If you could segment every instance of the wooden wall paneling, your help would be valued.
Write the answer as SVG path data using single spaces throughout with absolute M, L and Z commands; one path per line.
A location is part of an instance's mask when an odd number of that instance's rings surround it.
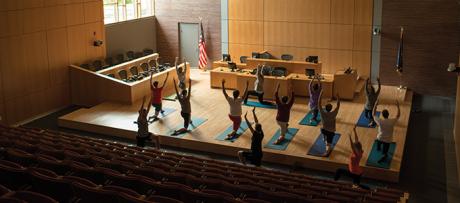
M 17 78 L 24 78 L 25 68 L 25 59 L 22 52 L 23 41 L 23 37 L 19 36 L 13 36 L 15 37 L 6 38 L 5 47 L 1 47 L 6 51 L 2 55 L 2 71 L 1 69 L 3 80 L 3 90 L 4 94 L 3 96 L 6 100 L 10 100 L 13 98 L 18 97 L 24 94 L 27 90 L 24 81 Z M 5 100 L 5 105 L 7 104 Z
M 328 67 L 323 68 L 323 70 L 329 73 L 334 73 L 338 70 L 342 70 L 352 66 L 352 51 L 346 50 L 334 50 L 332 49 L 328 52 L 330 52 L 329 65 Z
M 284 11 L 285 13 L 286 8 L 285 6 L 283 10 L 283 5 L 282 0 L 264 0 L 263 3 L 263 15 L 264 13 L 263 20 L 266 21 L 284 21 L 286 20 L 281 18 L 284 16 L 283 13 Z M 231 10 L 235 9 L 233 7 L 229 7 L 230 11 Z
M 312 15 L 310 12 L 306 12 L 309 1 L 307 0 L 290 0 L 288 4 L 286 1 L 280 0 L 265 0 L 263 3 L 264 8 L 263 12 L 264 16 L 263 21 L 274 21 L 297 22 L 312 22 Z
M 8 25 L 7 12 L 5 11 L 0 11 L 0 27 L 3 29 L 0 29 L 0 38 L 4 37 L 8 35 Z
M 264 39 L 264 45 L 273 46 L 284 46 L 288 45 L 291 38 L 290 36 L 289 29 L 289 23 L 285 22 L 264 22 L 264 35 L 263 33 Z
M 85 23 L 89 23 L 101 21 L 103 20 L 103 2 L 101 1 L 96 1 L 92 2 L 85 2 L 84 5 L 84 13 Z
M 65 83 L 68 84 L 69 82 L 69 71 L 67 67 L 69 64 L 69 50 L 67 44 L 67 29 L 63 28 L 59 29 L 47 31 L 47 36 L 48 58 L 50 75 L 52 86 Z
M 18 10 L 16 11 L 8 11 L 7 14 L 7 28 L 6 26 L 7 31 L 6 32 L 8 36 L 14 35 L 18 35 L 23 33 L 24 31 L 24 17 L 23 12 L 22 10 Z
M 229 31 L 229 43 L 252 44 L 259 44 L 259 45 L 263 44 L 263 22 L 257 21 L 244 21 L 230 20 L 228 21 Z
M 66 5 L 66 21 L 68 26 L 73 25 L 83 24 L 85 20 L 84 9 L 84 8 L 83 4 L 79 3 L 77 4 L 70 4 Z
M 74 26 L 68 27 L 67 32 L 67 37 L 69 52 L 69 62 L 72 64 L 77 64 L 84 63 L 86 58 L 86 47 L 89 43 L 90 42 L 86 40 L 87 33 L 86 35 L 86 26 L 84 25 L 76 25 L 78 26 Z
M 273 57 L 277 59 L 281 59 L 281 55 L 284 54 L 290 54 L 294 56 L 295 58 L 296 54 L 296 48 L 288 46 L 264 46 L 264 50 L 268 51 Z
M 22 49 L 23 57 L 25 60 L 25 67 L 24 72 L 21 73 L 22 77 L 19 78 L 29 78 L 24 81 L 18 80 L 18 82 L 25 83 L 27 87 L 27 93 L 35 93 L 39 91 L 43 90 L 50 86 L 48 62 L 46 36 L 46 32 L 39 32 L 23 36 L 23 45 Z
M 330 46 L 330 25 L 328 24 L 310 24 L 311 28 L 312 36 L 312 44 L 311 48 L 329 48 Z
M 46 16 L 45 12 L 46 12 L 45 8 L 31 8 L 33 9 L 29 9 L 23 10 L 23 12 L 24 18 L 23 16 L 24 24 L 24 30 L 23 28 L 24 33 L 29 33 L 33 32 L 42 31 L 46 29 L 46 20 L 45 16 Z
M 371 51 L 372 41 L 371 43 L 372 35 L 372 26 L 362 25 L 354 25 L 353 38 L 353 50 L 366 51 Z
M 305 61 L 306 57 L 313 55 L 318 56 L 319 58 L 319 60 L 322 64 L 323 73 L 334 74 L 330 72 L 324 72 L 328 69 L 323 68 L 329 66 L 329 49 L 321 49 L 305 48 L 301 48 L 295 47 L 297 48 L 293 48 L 292 51 L 294 54 L 294 60 L 299 61 Z
M 312 12 L 308 12 L 309 9 L 311 4 L 312 0 L 291 0 L 293 1 L 289 1 L 289 3 L 285 3 L 287 2 L 285 1 L 282 2 L 287 5 L 286 18 L 287 21 L 292 22 L 312 22 L 313 20 L 313 16 Z
M 46 2 L 44 3 L 45 7 L 51 6 L 62 5 L 63 5 L 71 3 L 71 1 L 69 0 L 43 0 Z
M 231 55 L 233 61 L 239 62 L 240 60 L 240 56 L 251 56 L 252 52 L 256 52 L 263 51 L 264 49 L 263 45 L 256 45 L 238 44 L 234 44 L 230 43 L 229 46 L 229 52 Z
M 33 8 L 42 7 L 44 6 L 44 2 L 45 0 L 23 0 L 23 8 Z M 47 1 L 49 0 L 46 0 Z
M 15 123 L 19 121 L 24 118 L 27 118 L 28 112 L 27 108 L 28 104 L 26 101 L 27 97 L 28 96 L 19 96 L 21 97 L 17 97 L 7 100 L 5 100 L 5 113 L 7 116 L 7 123 L 11 123 L 9 124 Z
M 53 85 L 48 89 L 46 91 L 47 104 L 46 108 L 49 110 L 54 110 L 54 109 L 63 107 L 71 103 L 70 98 L 71 91 L 69 83 L 63 83 L 59 84 Z
M 353 24 L 354 16 L 354 0 L 331 0 L 331 23 L 338 24 Z
M 6 0 L 5 5 L 6 9 L 9 10 L 16 10 L 23 9 L 24 7 L 23 0 Z
M 369 51 L 353 51 L 352 66 L 353 68 L 357 69 L 358 73 L 358 75 L 368 77 L 370 76 L 371 58 L 371 52 Z
M 61 5 L 57 6 L 49 7 L 45 8 L 46 22 L 46 28 L 47 30 L 57 28 L 65 27 L 67 23 L 66 22 L 66 6 L 64 5 Z
M 313 35 L 312 24 L 310 23 L 289 23 L 289 31 L 291 34 L 290 39 L 291 37 L 291 46 L 300 47 L 312 47 L 313 43 Z
M 353 40 L 354 42 L 353 35 L 353 25 L 347 25 L 331 24 L 330 27 L 330 48 L 333 49 L 338 49 L 351 50 L 353 47 Z
M 331 0 L 311 0 L 307 1 L 310 3 L 309 9 L 308 9 L 304 12 L 308 12 L 312 13 L 312 22 L 315 23 L 330 23 L 331 21 Z
M 372 22 L 373 16 L 373 0 L 355 0 L 354 5 L 355 3 L 354 12 L 354 21 L 353 21 L 355 25 L 372 25 L 373 21 Z
M 228 17 L 229 19 L 238 20 L 261 20 L 263 19 L 264 1 L 262 0 L 230 0 L 229 3 L 229 10 Z

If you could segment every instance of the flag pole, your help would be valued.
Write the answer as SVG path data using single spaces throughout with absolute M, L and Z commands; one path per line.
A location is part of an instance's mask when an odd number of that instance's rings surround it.
M 399 77 L 399 85 L 398 90 L 402 91 L 408 88 L 403 85 L 403 37 L 404 29 L 401 25 L 400 32 L 400 43 L 398 49 L 398 53 L 396 67 L 396 72 L 398 73 Z

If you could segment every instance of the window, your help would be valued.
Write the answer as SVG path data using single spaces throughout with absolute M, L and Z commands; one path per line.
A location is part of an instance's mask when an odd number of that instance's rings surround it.
M 104 0 L 104 23 L 107 24 L 135 19 L 152 16 L 154 15 L 154 0 Z

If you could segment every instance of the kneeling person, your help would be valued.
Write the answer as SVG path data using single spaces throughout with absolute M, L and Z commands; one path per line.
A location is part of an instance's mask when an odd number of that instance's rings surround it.
M 262 141 L 264 137 L 264 132 L 263 134 L 262 126 L 258 121 L 255 111 L 255 106 L 252 111 L 255 122 L 255 130 L 252 126 L 247 117 L 247 111 L 244 117 L 247 124 L 249 128 L 253 135 L 252 134 L 251 143 L 251 147 L 250 151 L 239 151 L 238 154 L 239 159 L 241 163 L 246 164 L 246 161 L 250 161 L 252 165 L 259 166 L 261 165 L 261 160 L 263 156 L 262 149 Z
M 157 149 L 160 149 L 160 145 L 159 136 L 155 135 L 154 134 L 149 132 L 148 127 L 148 118 L 147 120 L 148 113 L 150 109 L 150 105 L 147 105 L 147 108 L 144 108 L 145 101 L 145 97 L 144 96 L 142 104 L 139 110 L 139 115 L 137 120 L 138 130 L 136 138 L 137 142 L 137 146 L 141 147 L 145 147 L 145 143 L 147 140 L 151 141 L 152 134 L 154 136 L 155 140 L 155 144 Z

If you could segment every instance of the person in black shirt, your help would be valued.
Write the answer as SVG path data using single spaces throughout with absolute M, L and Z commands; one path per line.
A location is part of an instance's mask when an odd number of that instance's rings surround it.
M 258 121 L 255 111 L 255 106 L 252 111 L 255 122 L 255 130 L 252 126 L 247 117 L 247 112 L 246 112 L 244 117 L 247 124 L 249 128 L 253 135 L 252 138 L 251 145 L 251 149 L 248 151 L 240 151 L 238 152 L 238 156 L 240 160 L 240 162 L 246 165 L 246 161 L 250 161 L 250 163 L 256 166 L 260 166 L 261 164 L 261 160 L 263 155 L 262 150 L 262 142 L 264 135 L 262 128 L 262 126 Z

